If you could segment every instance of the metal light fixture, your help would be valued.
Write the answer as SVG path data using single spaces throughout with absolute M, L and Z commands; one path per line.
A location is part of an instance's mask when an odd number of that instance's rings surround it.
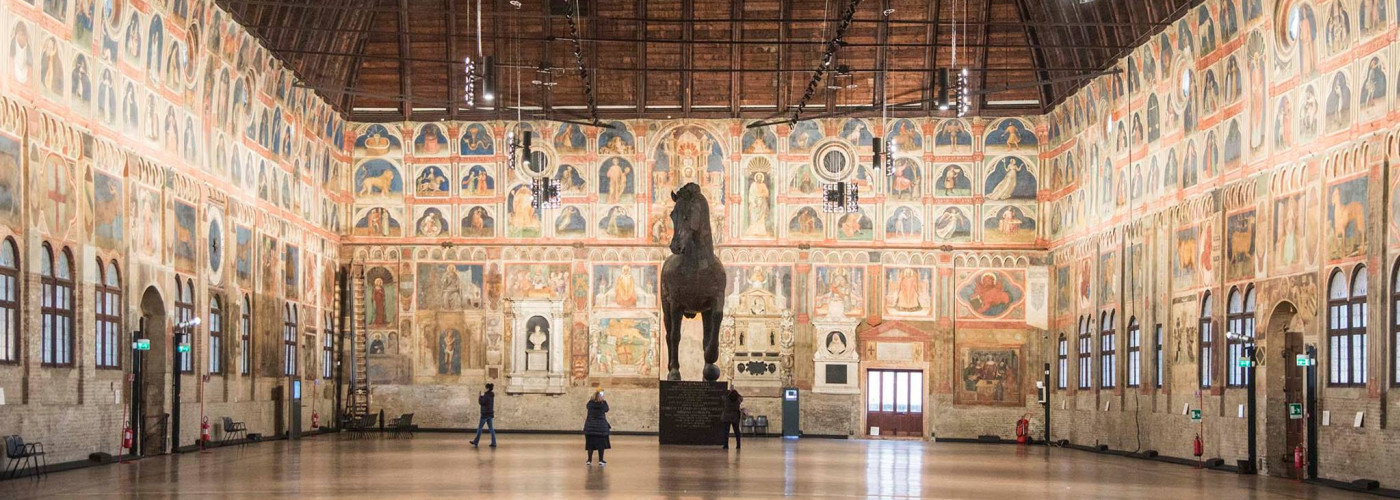
M 532 200 L 532 207 L 536 209 L 557 209 L 560 205 L 560 197 L 559 188 L 557 182 L 548 177 L 540 177 L 533 180 L 531 188 Z
M 464 90 L 463 99 L 465 104 L 470 107 L 474 107 L 475 83 L 477 77 L 475 64 L 471 56 L 464 57 Z
M 824 185 L 824 211 L 828 213 L 851 213 L 859 211 L 859 201 L 858 186 L 843 181 Z

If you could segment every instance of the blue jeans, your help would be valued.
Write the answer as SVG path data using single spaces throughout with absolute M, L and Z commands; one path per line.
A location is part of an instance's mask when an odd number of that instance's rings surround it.
M 496 446 L 496 435 L 493 422 L 494 418 L 492 417 L 483 417 L 479 419 L 479 422 L 475 437 L 472 441 L 472 445 L 478 443 L 481 437 L 483 426 L 489 429 L 491 440 L 491 445 Z

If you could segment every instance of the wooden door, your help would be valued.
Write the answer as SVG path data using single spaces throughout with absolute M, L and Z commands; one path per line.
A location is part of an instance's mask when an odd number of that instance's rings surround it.
M 1304 376 L 1306 367 L 1296 365 L 1296 357 L 1305 353 L 1301 332 L 1292 332 L 1284 331 L 1283 335 L 1285 340 L 1283 363 L 1285 372 L 1284 380 L 1285 407 L 1273 410 L 1285 413 L 1282 418 L 1287 419 L 1286 430 L 1286 447 L 1283 451 L 1282 461 L 1291 476 L 1297 470 L 1293 468 L 1293 450 L 1299 445 L 1304 443 L 1306 417 L 1302 419 L 1291 419 L 1288 413 L 1290 404 L 1296 404 L 1305 405 Z M 1306 407 L 1304 411 L 1312 411 Z
M 868 370 L 867 375 L 866 393 L 867 407 L 867 431 L 870 435 L 908 437 L 922 437 L 923 409 L 923 372 L 915 370 Z

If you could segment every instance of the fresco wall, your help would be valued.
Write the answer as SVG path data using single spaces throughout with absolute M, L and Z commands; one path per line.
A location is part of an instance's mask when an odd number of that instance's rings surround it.
M 194 331 L 192 373 L 184 376 L 182 446 L 197 438 L 201 407 L 216 421 L 226 415 L 247 423 L 250 432 L 275 433 L 273 394 L 287 385 L 282 375 L 283 310 L 290 304 L 297 307 L 298 376 L 307 382 L 305 419 L 316 408 L 326 417 L 334 389 L 321 375 L 321 351 L 327 315 L 331 314 L 342 221 L 340 207 L 348 198 L 341 177 L 350 156 L 342 148 L 345 123 L 319 98 L 303 88 L 246 32 L 210 2 L 45 1 L 0 0 L 0 36 L 5 40 L 0 77 L 0 240 L 12 237 L 19 248 L 23 279 L 18 360 L 0 363 L 5 410 L 0 412 L 0 432 L 46 443 L 52 461 L 77 460 L 94 451 L 117 452 L 128 386 L 122 374 L 130 369 L 129 332 L 139 329 L 143 311 L 163 309 L 167 323 L 154 328 L 153 354 L 172 349 L 167 331 L 175 316 L 176 283 L 191 284 L 193 313 L 205 321 Z M 76 295 L 74 364 L 70 367 L 43 366 L 40 359 L 39 264 L 44 243 L 73 253 Z M 94 285 L 100 281 L 119 284 L 120 369 L 97 368 L 95 360 Z M 210 375 L 209 334 L 216 297 L 223 331 L 223 373 Z M 241 374 L 239 332 L 247 325 L 251 338 L 251 373 Z M 170 386 L 168 360 L 151 365 L 160 391 Z M 172 405 L 157 393 L 147 414 L 167 413 Z M 159 300 L 143 308 L 142 297 L 150 289 Z
M 721 358 L 745 361 L 748 372 L 731 373 L 750 395 L 754 412 L 778 418 L 778 386 L 785 382 L 809 390 L 814 380 L 813 318 L 845 317 L 865 328 L 896 322 L 925 333 L 919 352 L 947 352 L 903 361 L 931 372 L 928 399 L 953 408 L 952 360 L 954 329 L 979 327 L 979 342 L 1025 350 L 1017 365 L 1040 350 L 1026 347 L 1026 267 L 1041 260 L 1046 241 L 1038 219 L 1041 208 L 1040 140 L 1033 121 L 1010 120 L 832 119 L 750 130 L 740 120 L 614 121 L 608 129 L 549 122 L 459 122 L 363 124 L 353 127 L 353 204 L 347 247 L 365 296 L 356 313 L 380 350 L 371 354 L 375 397 L 397 411 L 417 411 L 427 426 L 468 427 L 472 396 L 483 381 L 508 379 L 512 369 L 510 303 L 541 298 L 563 302 L 568 399 L 509 397 L 498 399 L 514 428 L 572 429 L 574 420 L 555 416 L 581 414 L 583 397 L 594 386 L 614 387 L 609 396 L 635 420 L 629 430 L 655 430 L 655 389 L 665 358 L 659 312 L 659 272 L 671 234 L 668 193 L 688 182 L 698 183 L 710 201 L 717 246 L 726 265 L 733 334 Z M 804 403 L 808 434 L 865 435 L 857 395 L 814 395 Z M 774 357 L 759 360 L 746 342 L 749 322 L 779 331 L 784 313 L 793 317 L 791 346 L 775 333 L 769 346 Z M 835 214 L 822 210 L 824 184 L 850 182 L 860 189 L 859 211 Z M 532 209 L 530 185 L 545 176 L 561 185 L 560 208 Z M 699 379 L 698 321 L 684 326 L 683 373 Z M 506 136 L 533 133 L 531 168 L 511 165 Z M 1023 405 L 1025 387 L 1019 381 L 995 400 L 959 399 L 958 405 Z M 895 151 L 889 170 L 871 164 L 871 142 L 888 135 Z M 945 419 L 936 424 L 942 434 L 976 436 L 975 425 Z M 761 313 L 735 313 L 755 299 L 767 304 Z M 441 339 L 466 337 L 461 351 Z M 445 405 L 427 405 L 428 399 L 453 401 Z M 926 429 L 936 428 L 932 411 Z
M 1227 386 L 1231 369 L 1224 343 L 1231 290 L 1257 290 L 1253 313 L 1265 358 L 1259 376 L 1261 401 L 1269 402 L 1259 417 L 1263 468 L 1286 475 L 1281 458 L 1288 421 L 1283 373 L 1302 343 L 1319 346 L 1320 407 L 1332 420 L 1321 428 L 1320 475 L 1332 479 L 1375 478 L 1392 484 L 1400 471 L 1374 450 L 1392 447 L 1400 438 L 1388 429 L 1395 402 L 1388 389 L 1396 382 L 1393 336 L 1387 331 L 1393 249 L 1397 242 L 1391 162 L 1395 156 L 1397 78 L 1396 3 L 1376 0 L 1212 0 L 1198 6 L 1117 64 L 1120 73 L 1096 79 L 1045 117 L 1045 224 L 1055 267 L 1054 332 L 1070 338 L 1069 388 L 1057 392 L 1054 407 L 1070 410 L 1057 417 L 1057 435 L 1078 443 L 1104 442 L 1117 449 L 1155 449 L 1172 456 L 1189 456 L 1192 435 L 1203 432 L 1208 456 L 1221 456 L 1229 463 L 1245 455 L 1244 388 Z M 1143 349 L 1150 349 L 1153 327 L 1163 327 L 1165 354 L 1162 387 L 1098 389 L 1101 370 L 1094 364 L 1094 390 L 1077 390 L 1076 332 L 1087 318 L 1097 356 L 1104 315 L 1116 313 L 1119 357 L 1125 350 L 1124 319 L 1135 318 L 1143 325 Z M 1368 347 L 1357 351 L 1359 384 L 1338 387 L 1327 336 L 1327 283 L 1336 269 L 1351 283 L 1355 272 L 1369 279 Z M 1209 357 L 1200 349 L 1202 306 L 1217 336 Z M 1185 407 L 1205 409 L 1204 425 L 1192 425 L 1182 411 Z M 1143 365 L 1144 382 L 1158 367 L 1149 358 Z M 1295 344 L 1288 344 L 1286 332 L 1302 332 Z M 1201 389 L 1207 374 L 1214 382 Z

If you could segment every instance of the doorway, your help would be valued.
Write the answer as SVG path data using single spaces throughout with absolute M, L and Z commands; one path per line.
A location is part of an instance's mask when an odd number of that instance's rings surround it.
M 167 354 L 169 348 L 166 333 L 166 314 L 163 299 L 159 291 L 153 285 L 144 291 L 141 302 L 141 329 L 136 335 L 150 341 L 150 349 L 142 352 L 133 361 L 133 373 L 136 374 L 133 391 L 133 427 L 140 442 L 142 455 L 162 455 L 167 447 L 168 423 L 166 411 L 166 379 L 169 369 Z
M 923 413 L 924 373 L 919 370 L 896 370 L 872 369 L 867 371 L 866 390 L 867 407 L 866 411 L 867 433 L 872 436 L 923 437 Z
M 1306 420 L 1290 413 L 1290 405 L 1303 405 L 1305 397 L 1305 367 L 1297 365 L 1296 360 L 1299 355 L 1305 354 L 1302 326 L 1296 322 L 1297 307 L 1287 301 L 1277 304 L 1269 316 L 1264 336 L 1265 351 L 1260 357 L 1263 362 L 1266 406 L 1264 427 L 1265 431 L 1264 471 L 1271 476 L 1292 477 L 1297 474 L 1293 466 L 1293 450 L 1300 445 L 1306 446 Z

